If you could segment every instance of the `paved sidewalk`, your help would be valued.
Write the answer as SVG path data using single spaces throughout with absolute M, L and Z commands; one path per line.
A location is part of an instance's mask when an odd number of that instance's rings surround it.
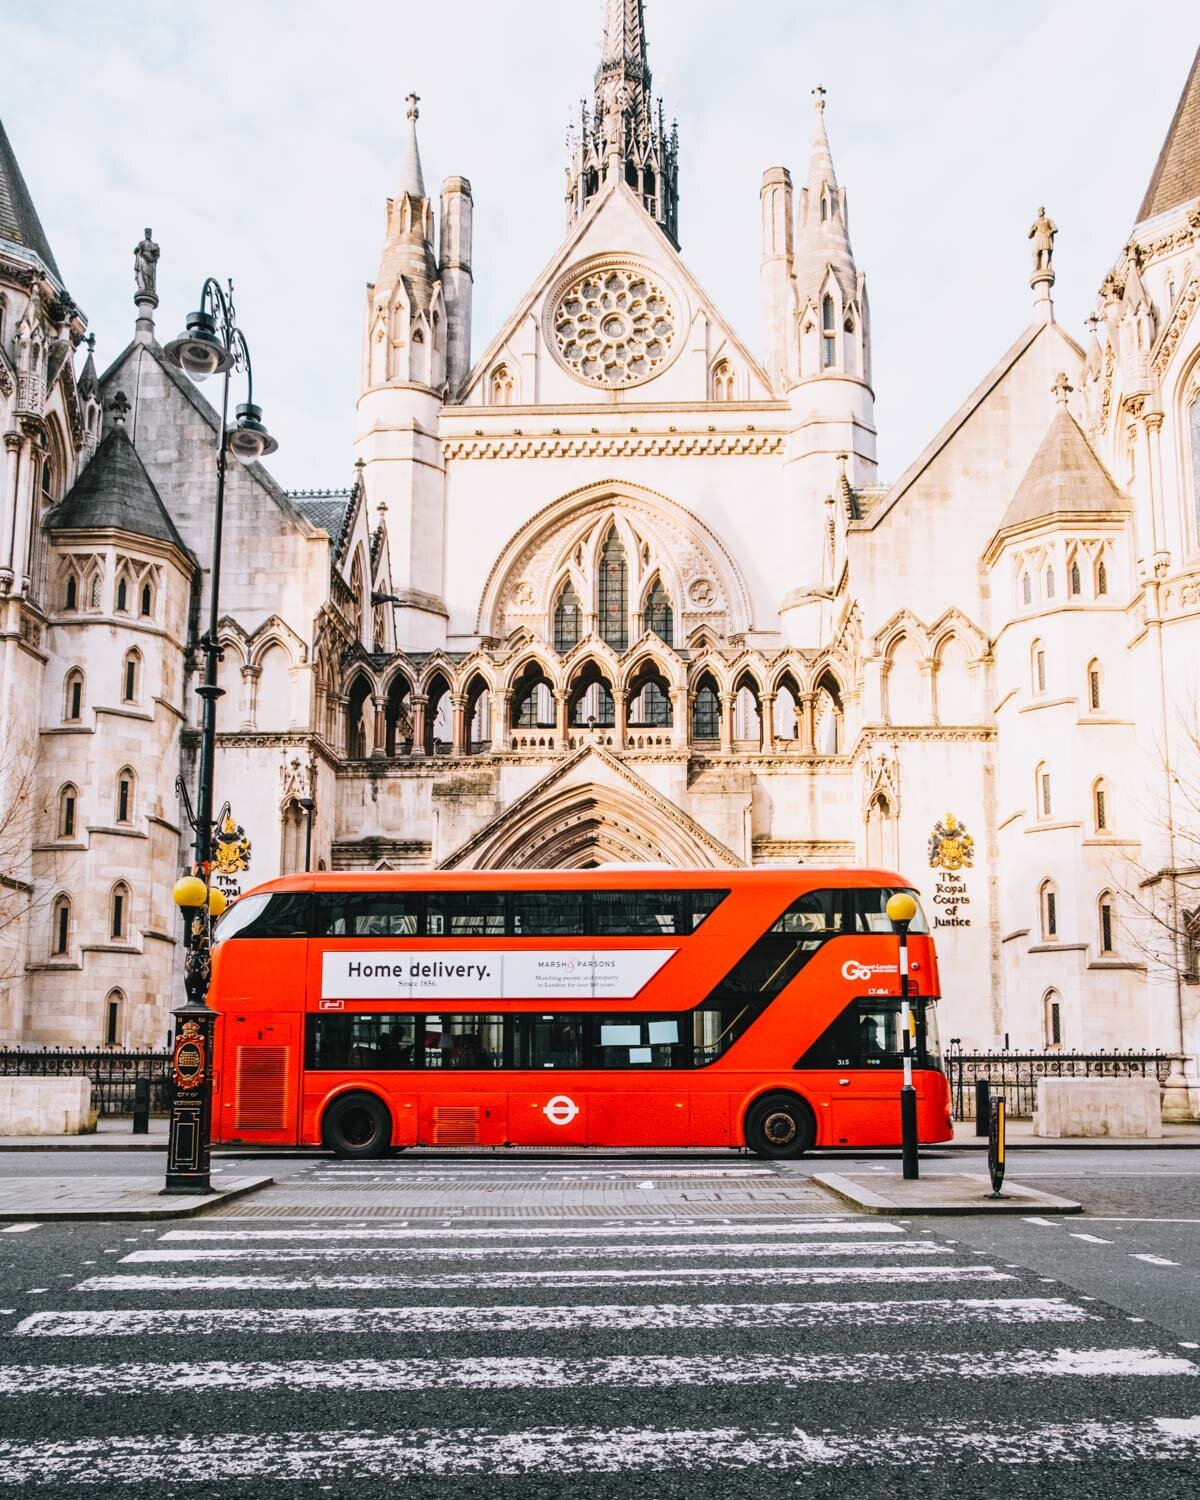
M 163 1195 L 161 1173 L 153 1176 L 52 1177 L 0 1178 L 0 1222 L 66 1220 L 149 1220 L 188 1217 L 266 1187 L 274 1180 L 269 1176 L 217 1176 L 213 1192 L 205 1195 Z
M 1034 1135 L 1032 1120 L 1008 1118 L 1006 1122 L 1006 1144 L 1009 1149 L 1102 1149 L 1107 1147 L 1125 1149 L 1170 1149 L 1200 1146 L 1200 1123 L 1163 1125 L 1163 1136 L 1156 1138 L 1103 1136 L 1099 1137 L 1042 1137 Z M 956 1121 L 954 1140 L 924 1149 L 939 1151 L 981 1149 L 986 1150 L 988 1137 L 975 1135 L 975 1120 Z
M 992 1196 L 990 1179 L 986 1175 L 960 1172 L 927 1172 L 916 1180 L 906 1180 L 897 1172 L 815 1173 L 813 1179 L 838 1198 L 865 1213 L 893 1215 L 1008 1214 L 1061 1214 L 1082 1212 L 1081 1203 L 1005 1180 L 999 1199 Z

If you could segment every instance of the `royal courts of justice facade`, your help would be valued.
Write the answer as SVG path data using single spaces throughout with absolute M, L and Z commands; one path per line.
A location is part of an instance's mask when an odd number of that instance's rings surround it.
M 1181 1055 L 1200 1107 L 1200 864 L 1195 725 L 1200 655 L 1200 53 L 1081 342 L 1054 319 L 1055 223 L 1039 208 L 1012 271 L 1031 276 L 1030 319 L 922 452 L 890 483 L 877 472 L 867 275 L 858 266 L 818 88 L 807 164 L 765 170 L 761 183 L 761 326 L 741 336 L 687 267 L 680 207 L 679 138 L 653 97 L 641 0 L 604 0 L 601 60 L 568 147 L 564 236 L 502 327 L 473 334 L 472 194 L 465 176 L 425 185 L 414 95 L 363 314 L 353 482 L 345 491 L 285 492 L 261 465 L 231 473 L 223 562 L 218 787 L 252 846 L 249 883 L 302 868 L 310 817 L 313 865 L 334 870 L 582 867 L 630 860 L 709 869 L 785 863 L 898 867 L 919 887 L 941 943 L 946 1034 L 983 1047 L 1157 1047 Z M 133 339 L 101 374 L 8 138 L 0 127 L 0 780 L 0 858 L 11 917 L 0 930 L 0 1043 L 161 1045 L 179 992 L 179 928 L 168 893 L 187 855 L 175 780 L 195 774 L 199 634 L 209 574 L 215 411 L 164 359 L 158 323 L 160 253 L 148 230 L 138 248 Z M 170 334 L 187 311 L 171 287 Z

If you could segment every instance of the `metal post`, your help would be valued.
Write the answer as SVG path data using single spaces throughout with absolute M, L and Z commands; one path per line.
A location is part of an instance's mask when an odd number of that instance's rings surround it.
M 306 836 L 304 869 L 307 874 L 311 870 L 312 833 L 315 804 L 313 798 L 308 797 L 299 799 L 299 805 L 306 815 Z
M 912 1026 L 909 999 L 908 922 L 898 922 L 901 1017 L 903 1040 L 903 1084 L 901 1094 L 901 1114 L 903 1178 L 907 1180 L 919 1179 L 917 1102 L 912 1073 Z
M 988 1123 L 990 1116 L 990 1081 L 986 1079 L 977 1079 L 975 1085 L 975 1137 L 987 1137 L 989 1129 Z
M 140 1135 L 149 1134 L 150 1095 L 150 1079 L 142 1077 L 135 1079 L 133 1108 L 132 1133 Z

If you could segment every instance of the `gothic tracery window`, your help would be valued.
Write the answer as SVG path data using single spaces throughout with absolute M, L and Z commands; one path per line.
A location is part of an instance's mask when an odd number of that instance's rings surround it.
M 732 367 L 727 359 L 722 359 L 713 370 L 712 383 L 712 398 L 715 402 L 722 403 L 732 402 L 735 398 L 735 379 Z
M 514 393 L 515 385 L 512 373 L 507 365 L 502 364 L 494 370 L 491 379 L 491 388 L 492 404 L 498 406 L 508 406 L 514 404 Z
M 650 591 L 646 597 L 644 616 L 644 626 L 646 630 L 654 633 L 668 646 L 673 645 L 673 611 L 670 597 L 660 577 L 656 577 Z
M 616 651 L 625 651 L 628 646 L 628 567 L 625 549 L 614 526 L 609 529 L 601 551 L 598 584 L 599 633 L 604 641 Z
M 822 298 L 822 358 L 823 368 L 831 368 L 836 362 L 836 339 L 835 332 L 836 326 L 834 302 L 831 295 L 827 294 Z
M 554 607 L 554 648 L 561 654 L 566 654 L 578 644 L 582 636 L 582 608 L 578 593 L 572 580 L 567 579 L 561 587 Z

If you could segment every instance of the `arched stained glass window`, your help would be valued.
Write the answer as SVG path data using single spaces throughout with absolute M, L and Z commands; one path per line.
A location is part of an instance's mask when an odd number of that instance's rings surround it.
M 673 612 L 670 597 L 661 579 L 657 577 L 646 599 L 644 620 L 646 629 L 656 634 L 667 645 L 673 645 Z
M 604 541 L 601 553 L 598 586 L 599 632 L 603 640 L 616 651 L 625 651 L 628 646 L 628 569 L 625 549 L 618 535 L 615 527 L 611 527 Z
M 577 645 L 582 636 L 582 614 L 581 601 L 572 581 L 568 579 L 563 585 L 558 596 L 554 613 L 554 648 L 564 655 Z

